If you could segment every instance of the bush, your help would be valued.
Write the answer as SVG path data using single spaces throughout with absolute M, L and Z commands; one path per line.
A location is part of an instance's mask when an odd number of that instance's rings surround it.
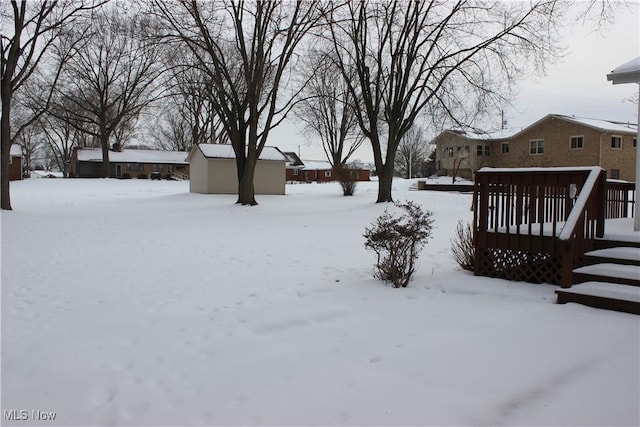
M 431 212 L 422 210 L 420 206 L 410 201 L 403 203 L 396 202 L 395 206 L 405 211 L 399 216 L 393 216 L 387 210 L 378 218 L 371 228 L 365 229 L 365 247 L 377 253 L 377 261 L 375 267 L 374 277 L 392 283 L 394 288 L 406 287 L 410 281 L 415 271 L 415 264 L 420 252 L 431 236 L 432 225 Z
M 474 271 L 475 255 L 475 247 L 473 237 L 473 230 L 470 223 L 464 224 L 463 221 L 459 221 L 457 225 L 455 237 L 451 239 L 451 241 L 453 256 L 455 260 L 461 268 L 465 270 Z
M 148 175 L 143 173 L 142 173 L 138 175 L 138 179 L 148 179 Z
M 344 196 L 352 196 L 354 193 L 357 186 L 358 176 L 358 172 L 355 170 L 349 167 L 349 165 L 342 164 L 340 165 L 335 165 L 333 168 L 334 175 L 342 188 Z

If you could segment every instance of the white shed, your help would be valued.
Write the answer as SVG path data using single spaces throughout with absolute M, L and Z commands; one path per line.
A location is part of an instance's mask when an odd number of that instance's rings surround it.
M 191 150 L 187 159 L 190 164 L 190 192 L 209 194 L 237 194 L 238 187 L 237 169 L 234 150 L 231 145 L 221 144 L 200 144 Z M 285 195 L 286 156 L 276 147 L 264 147 L 256 165 L 254 178 L 255 194 L 260 195 Z

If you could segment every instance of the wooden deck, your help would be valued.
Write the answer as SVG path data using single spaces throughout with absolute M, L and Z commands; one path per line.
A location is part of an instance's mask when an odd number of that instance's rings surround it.
M 634 183 L 606 182 L 606 172 L 599 168 L 536 168 L 530 169 L 482 169 L 477 173 L 474 191 L 474 242 L 476 247 L 475 274 L 512 280 L 561 285 L 563 289 L 558 291 L 558 303 L 572 302 L 636 313 L 640 308 L 640 302 L 633 297 L 625 299 L 619 296 L 625 293 L 635 295 L 635 290 L 622 292 L 617 286 L 640 287 L 640 232 L 637 237 L 631 232 L 633 207 L 636 202 Z M 627 229 L 606 231 L 606 222 L 628 222 Z M 591 286 L 571 287 L 588 281 Z

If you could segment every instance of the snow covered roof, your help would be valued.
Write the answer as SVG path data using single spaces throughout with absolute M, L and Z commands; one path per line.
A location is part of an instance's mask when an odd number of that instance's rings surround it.
M 21 147 L 17 144 L 13 144 L 10 148 L 10 156 L 22 157 L 22 151 Z
M 546 120 L 550 118 L 555 118 L 575 123 L 584 126 L 607 132 L 618 133 L 633 134 L 637 133 L 638 125 L 633 123 L 612 121 L 610 120 L 587 118 L 558 114 L 549 114 L 525 128 L 517 129 L 504 129 L 493 131 L 484 132 L 476 131 L 468 131 L 457 129 L 452 129 L 444 131 L 440 135 L 448 132 L 456 134 L 468 139 L 486 141 L 497 141 L 510 139 Z M 437 144 L 438 136 L 429 143 L 433 145 Z
M 188 163 L 186 159 L 188 153 L 184 151 L 140 150 L 124 149 L 121 151 L 109 151 L 109 158 L 110 162 L 123 163 L 161 163 L 184 164 Z M 98 162 L 102 161 L 102 150 L 99 148 L 84 148 L 77 151 L 78 161 L 93 161 Z
M 304 164 L 303 170 L 330 170 L 333 168 L 330 162 L 326 161 L 305 160 L 301 160 Z
M 204 156 L 207 158 L 235 159 L 235 154 L 232 146 L 228 144 L 199 144 L 198 147 Z M 287 161 L 287 159 L 283 153 L 277 148 L 268 146 L 264 147 L 259 157 L 259 160 L 280 161 Z
M 576 123 L 603 131 L 629 133 L 637 133 L 637 124 L 612 121 L 600 119 L 585 118 L 579 117 L 556 114 L 552 114 L 552 116 Z
M 636 83 L 640 83 L 640 56 L 634 59 L 617 67 L 609 74 L 607 74 L 607 80 L 612 82 L 614 84 Z

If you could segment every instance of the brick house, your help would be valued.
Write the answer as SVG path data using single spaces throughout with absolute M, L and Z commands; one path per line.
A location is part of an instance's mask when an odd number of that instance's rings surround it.
M 119 151 L 109 151 L 110 177 L 115 178 L 133 178 L 157 176 L 164 178 L 170 176 L 175 179 L 189 179 L 189 164 L 187 160 L 188 152 L 178 151 L 168 151 L 141 149 L 123 149 Z M 78 148 L 73 151 L 71 161 L 70 176 L 88 178 L 100 177 L 102 170 L 102 152 L 100 148 Z
M 498 132 L 485 134 L 456 131 L 444 131 L 430 143 L 436 146 L 436 169 L 441 173 L 452 176 L 457 169 L 456 175 L 471 179 L 475 171 L 483 167 L 511 168 L 516 167 L 556 167 L 599 166 L 608 171 L 608 178 L 635 181 L 635 160 L 637 148 L 637 125 L 603 120 L 582 118 L 554 114 L 550 114 L 522 130 L 503 130 Z
M 287 157 L 286 176 L 286 181 L 315 182 L 330 182 L 336 180 L 335 172 L 330 162 L 326 161 L 302 160 L 293 152 L 284 152 L 283 154 Z M 370 170 L 358 164 L 349 164 L 350 173 L 352 178 L 356 181 L 370 181 Z
M 10 148 L 9 169 L 9 181 L 22 180 L 23 178 L 23 155 L 21 147 L 17 144 L 13 144 Z

